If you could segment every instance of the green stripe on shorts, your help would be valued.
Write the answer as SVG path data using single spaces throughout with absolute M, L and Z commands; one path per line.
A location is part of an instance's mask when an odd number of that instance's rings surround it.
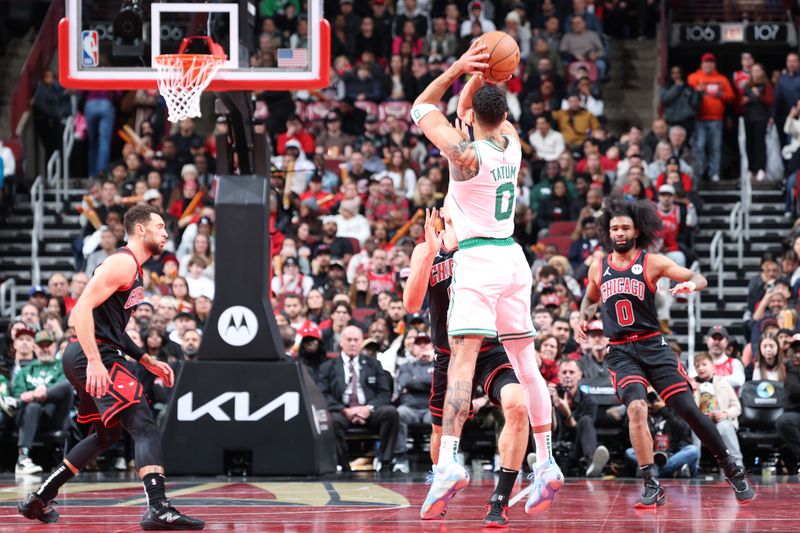
M 480 335 L 492 337 L 496 336 L 497 334 L 496 330 L 483 329 L 473 328 L 465 328 L 456 330 L 448 331 L 448 336 L 450 337 L 468 335 Z
M 515 244 L 514 238 L 510 237 L 502 239 L 496 238 L 476 237 L 474 238 L 469 238 L 459 242 L 458 245 L 461 250 L 479 246 L 489 245 L 498 246 L 510 246 Z

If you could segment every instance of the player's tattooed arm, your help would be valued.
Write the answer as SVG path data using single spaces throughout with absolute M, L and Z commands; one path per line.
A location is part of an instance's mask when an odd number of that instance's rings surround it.
M 445 150 L 445 155 L 452 164 L 452 171 L 451 178 L 457 181 L 467 181 L 473 178 L 478 174 L 479 166 L 477 152 L 473 143 L 466 140 L 462 140 L 456 144 L 450 144 Z

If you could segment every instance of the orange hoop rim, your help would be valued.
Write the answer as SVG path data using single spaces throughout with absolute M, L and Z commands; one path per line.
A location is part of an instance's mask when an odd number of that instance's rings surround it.
M 210 54 L 161 54 L 155 57 L 156 63 L 167 66 L 163 63 L 167 60 L 177 59 L 186 64 L 196 61 L 198 58 L 205 62 L 217 62 L 221 63 L 226 60 L 225 56 Z

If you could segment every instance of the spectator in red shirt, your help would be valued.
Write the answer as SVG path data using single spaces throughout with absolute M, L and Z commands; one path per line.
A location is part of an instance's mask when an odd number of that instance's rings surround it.
M 287 131 L 278 135 L 277 142 L 277 151 L 278 155 L 286 155 L 286 142 L 292 139 L 297 140 L 301 145 L 303 153 L 310 154 L 314 152 L 315 148 L 315 143 L 314 138 L 304 127 L 302 120 L 296 114 L 292 114 L 288 118 L 286 122 Z
M 690 87 L 703 94 L 702 103 L 696 117 L 693 145 L 696 149 L 700 178 L 706 170 L 712 181 L 719 181 L 722 138 L 722 128 L 726 105 L 734 101 L 735 95 L 728 79 L 716 70 L 716 59 L 713 53 L 706 53 L 702 55 L 700 68 L 689 76 L 687 82 Z
M 367 200 L 366 207 L 366 216 L 372 226 L 380 220 L 388 220 L 397 216 L 399 212 L 403 221 L 408 220 L 408 200 L 404 197 L 398 195 L 395 190 L 393 179 L 388 176 L 384 176 L 380 181 L 376 191 L 370 194 Z
M 689 175 L 680 171 L 680 161 L 674 157 L 670 157 L 666 163 L 666 170 L 657 177 L 654 187 L 657 190 L 666 183 L 670 183 L 674 186 L 676 185 L 667 179 L 671 173 L 676 173 L 680 176 L 679 185 L 684 193 L 690 193 L 692 189 L 692 180 Z M 679 192 L 676 186 L 676 193 Z

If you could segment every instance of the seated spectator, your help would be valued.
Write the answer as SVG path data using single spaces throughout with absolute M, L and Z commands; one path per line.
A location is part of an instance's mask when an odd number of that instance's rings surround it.
M 654 187 L 657 191 L 664 184 L 670 184 L 674 186 L 677 193 L 691 194 L 693 190 L 693 183 L 690 174 L 681 169 L 682 161 L 674 157 L 670 157 L 667 161 L 665 171 L 657 176 Z M 677 174 L 677 178 L 670 176 L 670 174 Z
M 184 331 L 181 337 L 181 350 L 183 354 L 183 361 L 193 361 L 197 359 L 197 355 L 202 339 L 202 332 L 196 327 L 190 327 Z
M 320 325 L 322 329 L 321 333 L 322 337 L 322 341 L 326 352 L 330 353 L 335 352 L 340 350 L 340 340 L 342 332 L 346 327 L 352 323 L 352 309 L 348 303 L 344 302 L 334 303 L 331 313 L 329 325 L 326 328 L 324 323 Z
M 762 330 L 766 322 L 774 320 L 776 325 L 779 329 L 784 328 L 793 328 L 797 322 L 797 309 L 789 305 L 785 292 L 777 285 L 767 289 L 764 296 L 753 314 L 753 327 L 750 337 L 752 342 L 758 345 L 760 337 L 763 336 Z
M 294 294 L 305 297 L 313 286 L 313 279 L 309 276 L 304 275 L 300 271 L 297 259 L 290 256 L 283 261 L 282 272 L 276 272 L 276 275 L 272 278 L 271 287 L 274 294 L 278 296 L 285 294 Z
M 299 196 L 305 192 L 309 182 L 315 174 L 315 166 L 306 156 L 300 141 L 296 139 L 291 139 L 285 142 L 286 155 L 276 158 L 275 162 L 275 166 L 286 173 L 286 187 Z
M 298 332 L 304 331 L 309 329 L 315 327 L 315 323 L 310 320 L 304 313 L 302 304 L 303 298 L 296 294 L 287 294 L 284 299 L 282 309 L 284 314 L 288 320 L 290 326 Z
M 428 405 L 431 392 L 435 354 L 431 338 L 426 335 L 421 334 L 416 336 L 411 350 L 414 360 L 399 367 L 396 378 L 396 385 L 398 397 L 397 408 L 400 419 L 396 451 L 398 458 L 393 470 L 409 474 L 408 460 L 405 456 L 407 449 L 408 425 L 413 424 L 431 424 L 431 413 Z
M 407 19 L 403 22 L 400 34 L 394 37 L 391 47 L 391 54 L 400 54 L 402 44 L 407 43 L 410 47 L 412 56 L 422 55 L 424 50 L 425 44 L 423 37 L 419 36 L 418 34 L 413 20 Z
M 553 184 L 552 195 L 541 201 L 537 212 L 536 225 L 546 231 L 552 222 L 574 220 L 577 213 L 574 210 L 575 205 L 569 196 L 566 183 L 562 180 L 556 180 Z
M 34 344 L 35 333 L 30 327 L 36 327 L 23 322 L 21 327 L 12 328 L 12 349 L 10 354 L 14 358 L 8 362 L 12 365 L 11 371 L 12 381 L 15 375 L 24 367 L 30 364 L 34 361 L 35 351 L 35 342 Z
M 108 227 L 102 226 L 100 232 L 100 247 L 89 255 L 86 259 L 84 271 L 89 275 L 93 274 L 95 269 L 101 264 L 103 260 L 116 250 L 117 246 L 117 241 L 112 231 Z
M 482 2 L 478 0 L 474 0 L 469 3 L 469 17 L 461 24 L 460 31 L 460 36 L 463 37 L 469 35 L 472 30 L 473 23 L 477 23 L 480 25 L 482 34 L 497 30 L 495 24 L 485 15 Z
M 346 95 L 356 101 L 364 101 L 379 102 L 383 98 L 380 80 L 376 79 L 368 64 L 362 63 L 357 66 L 355 73 L 349 74 L 345 76 L 345 85 Z M 413 23 L 409 23 L 413 31 Z M 420 47 L 421 49 L 421 39 L 419 39 Z
M 355 142 L 355 137 L 342 131 L 342 120 L 341 113 L 337 110 L 331 110 L 328 114 L 325 120 L 325 130 L 316 138 L 316 149 L 331 157 L 348 156 L 352 150 L 353 143 Z
M 694 398 L 701 412 L 713 420 L 726 446 L 737 465 L 743 466 L 743 459 L 737 435 L 738 425 L 738 417 L 741 413 L 741 405 L 737 395 L 731 386 L 725 381 L 715 376 L 715 369 L 711 355 L 707 352 L 700 352 L 695 355 L 694 364 L 697 375 L 694 379 L 695 383 Z M 693 434 L 693 444 L 699 448 L 701 444 L 699 438 Z
M 390 404 L 392 392 L 388 376 L 377 360 L 358 354 L 363 340 L 363 332 L 355 326 L 348 326 L 342 330 L 341 337 L 342 342 L 340 356 L 323 363 L 319 370 L 319 387 L 325 399 L 332 418 L 337 447 L 337 464 L 343 470 L 350 470 L 347 455 L 346 430 L 350 427 L 366 426 L 378 430 L 381 442 L 381 453 L 376 470 L 380 471 L 384 465 L 390 465 L 394 457 L 399 421 L 399 416 L 396 408 Z
M 648 422 L 655 452 L 654 461 L 657 468 L 659 477 L 670 477 L 678 472 L 682 477 L 691 477 L 695 472 L 700 456 L 700 449 L 692 443 L 691 431 L 687 423 L 670 409 L 652 388 L 648 391 Z M 626 453 L 626 458 L 630 465 L 634 466 L 638 464 L 634 448 L 627 448 Z
M 578 347 L 576 340 L 574 339 L 568 318 L 558 317 L 553 320 L 551 327 L 551 334 L 558 340 L 560 348 L 559 351 L 560 355 L 559 358 L 563 359 L 566 355 L 571 353 L 577 349 Z
M 747 309 L 752 313 L 755 309 L 758 302 L 762 300 L 768 287 L 776 286 L 775 284 L 780 277 L 780 270 L 776 258 L 771 254 L 768 253 L 763 255 L 760 264 L 761 272 L 752 277 L 748 285 L 748 305 Z
M 426 39 L 424 45 L 423 54 L 428 57 L 432 63 L 441 63 L 448 59 L 455 57 L 458 47 L 458 41 L 457 36 L 447 30 L 447 25 L 445 17 L 434 17 L 432 22 L 433 29 Z
M 12 381 L 11 392 L 13 396 L 19 399 L 20 411 L 17 421 L 18 439 L 17 443 L 19 452 L 15 470 L 16 474 L 34 474 L 42 471 L 42 467 L 34 463 L 28 456 L 38 429 L 63 430 L 69 411 L 72 406 L 73 388 L 65 378 L 61 362 L 55 360 L 55 340 L 49 332 L 44 331 L 38 333 L 36 337 L 40 349 L 37 358 L 21 368 L 15 373 Z M 28 333 L 24 330 L 16 334 L 18 339 Z
M 606 359 L 609 339 L 604 336 L 603 331 L 602 321 L 598 320 L 594 320 L 587 325 L 587 349 L 578 361 L 581 371 L 582 377 L 586 379 L 593 379 L 610 376 L 608 369 L 608 363 Z
M 553 161 L 557 161 L 558 157 L 565 151 L 565 143 L 563 135 L 559 132 L 552 128 L 551 124 L 548 118 L 544 115 L 536 117 L 536 129 L 529 137 L 529 142 L 535 151 L 533 156 L 534 160 Z
M 598 78 L 605 80 L 607 69 L 604 46 L 598 34 L 591 30 L 586 30 L 586 22 L 582 16 L 576 15 L 571 18 L 571 25 L 572 31 L 563 36 L 559 46 L 559 50 L 566 61 L 586 61 L 593 62 L 597 69 Z
M 596 219 L 592 216 L 587 216 L 580 219 L 578 226 L 581 235 L 571 243 L 568 259 L 574 271 L 577 268 L 589 257 L 600 244 L 598 235 Z M 591 189 L 588 193 L 592 193 Z
M 395 148 L 390 151 L 390 159 L 386 166 L 385 170 L 373 176 L 372 179 L 380 181 L 383 178 L 387 176 L 392 179 L 394 190 L 406 198 L 410 199 L 414 193 L 417 177 L 414 171 L 410 166 L 409 161 L 405 158 L 401 149 Z
M 800 350 L 796 350 L 794 354 L 784 382 L 784 413 L 780 416 L 776 422 L 776 429 L 793 454 L 795 460 L 795 464 L 798 465 L 798 476 L 800 476 Z
M 295 140 L 300 143 L 302 151 L 307 154 L 314 154 L 315 146 L 314 137 L 305 129 L 302 121 L 298 115 L 292 114 L 287 119 L 286 123 L 287 131 L 279 134 L 277 140 L 277 155 L 286 155 L 286 143 L 291 140 Z
M 365 212 L 367 218 L 373 226 L 380 220 L 388 220 L 393 217 L 397 217 L 404 222 L 409 219 L 408 210 L 408 199 L 396 193 L 394 185 L 394 181 L 390 176 L 386 175 L 380 179 L 379 186 L 374 192 L 369 195 L 366 205 Z
M 651 182 L 655 182 L 659 176 L 667 171 L 667 166 L 669 161 L 674 158 L 672 153 L 670 143 L 663 141 L 657 144 L 655 149 L 653 161 L 647 165 L 646 174 L 648 178 Z M 680 171 L 688 175 L 692 172 L 691 167 L 684 161 L 678 160 Z M 684 192 L 692 191 L 691 187 Z
M 764 336 L 760 340 L 758 350 L 758 356 L 752 367 L 752 381 L 759 381 L 766 380 L 784 382 L 786 377 L 786 367 L 784 363 L 784 351 L 780 346 L 776 338 Z M 695 358 L 695 364 L 697 364 L 697 358 Z
M 214 280 L 214 259 L 211 247 L 211 239 L 209 235 L 204 232 L 202 233 L 197 233 L 192 240 L 192 246 L 191 251 L 182 255 L 178 254 L 179 264 L 178 272 L 180 276 L 187 277 L 189 270 L 189 262 L 194 255 L 206 259 L 207 266 L 203 273 L 207 278 Z M 201 218 L 201 224 L 206 224 Z
M 535 328 L 540 338 L 549 334 L 554 318 L 550 311 L 545 306 L 541 305 L 535 308 L 533 312 L 533 320 Z
M 744 368 L 740 360 L 728 356 L 726 352 L 729 342 L 729 335 L 726 328 L 722 326 L 717 325 L 709 328 L 706 334 L 706 344 L 708 352 L 712 358 L 715 369 L 715 374 L 720 380 L 725 381 L 736 391 L 744 384 L 745 378 Z M 696 376 L 696 369 L 692 366 L 688 369 L 690 377 Z
M 47 288 L 41 285 L 35 285 L 30 288 L 28 293 L 29 295 L 28 305 L 31 305 L 39 311 L 43 310 L 47 306 L 50 296 Z
M 514 38 L 518 45 L 520 50 L 520 57 L 523 62 L 527 60 L 531 47 L 531 33 L 527 28 L 521 25 L 521 16 L 515 11 L 509 11 L 505 17 L 505 27 L 501 30 Z
M 189 263 L 189 272 L 186 281 L 188 288 L 189 297 L 193 299 L 203 294 L 209 294 L 213 300 L 215 283 L 203 274 L 207 266 L 206 260 L 202 257 L 198 256 L 193 256 Z
M 549 332 L 539 336 L 538 341 L 537 357 L 539 360 L 539 369 L 542 376 L 548 383 L 558 383 L 559 369 L 559 363 L 562 354 L 560 341 Z
M 659 143 L 664 142 L 668 143 L 668 126 L 667 121 L 662 118 L 657 118 L 653 120 L 651 131 L 644 137 L 641 148 L 643 158 L 647 161 L 653 161 L 656 153 L 656 148 Z
M 562 134 L 566 143 L 571 147 L 576 148 L 581 146 L 589 133 L 593 130 L 600 127 L 600 123 L 594 115 L 581 106 L 581 99 L 576 95 L 570 95 L 567 100 L 568 105 L 566 109 L 560 109 L 552 113 L 553 117 L 557 124 L 559 130 Z
M 572 442 L 572 450 L 564 466 L 569 469 L 578 468 L 588 477 L 600 477 L 609 457 L 608 449 L 604 446 L 598 446 L 595 425 L 598 407 L 595 399 L 580 390 L 579 385 L 582 375 L 580 368 L 574 360 L 562 360 L 558 366 L 558 378 L 560 385 L 549 383 L 549 389 L 556 419 L 554 437 L 554 442 Z
M 605 108 L 603 100 L 593 94 L 591 80 L 587 77 L 582 77 L 577 81 L 574 92 L 579 98 L 582 106 L 586 109 L 593 115 L 597 117 L 603 117 Z M 563 99 L 561 105 L 562 110 L 568 109 L 569 105 L 567 99 Z
M 323 217 L 321 235 L 314 248 L 312 255 L 317 255 L 319 248 L 323 246 L 327 247 L 333 259 L 342 259 L 348 263 L 353 253 L 353 247 L 351 242 L 346 238 L 338 236 L 338 227 L 337 218 L 332 216 Z
M 169 334 L 168 339 L 178 345 L 181 345 L 183 341 L 183 336 L 186 331 L 198 328 L 198 321 L 196 316 L 189 312 L 182 311 L 177 314 L 173 320 L 174 328 Z

